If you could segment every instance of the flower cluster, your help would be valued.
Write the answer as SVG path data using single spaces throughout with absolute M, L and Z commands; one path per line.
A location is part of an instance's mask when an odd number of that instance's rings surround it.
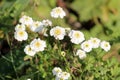
M 52 70 L 53 75 L 57 76 L 56 77 L 55 80 L 68 80 L 70 77 L 70 73 L 66 72 L 64 72 L 60 69 L 62 68 L 56 67 Z
M 35 21 L 30 17 L 25 15 L 21 17 L 19 21 L 21 23 L 16 25 L 15 30 L 14 36 L 16 40 L 21 41 L 29 39 L 28 38 L 28 34 L 26 30 L 27 28 L 32 32 L 38 32 L 38 33 L 45 29 L 46 26 L 52 26 L 52 22 L 51 21 L 47 19 L 42 21 Z M 45 41 L 40 39 L 41 38 L 35 39 L 37 38 L 33 39 L 30 44 L 31 45 L 26 45 L 24 49 L 24 51 L 26 54 L 30 56 L 34 56 L 37 52 L 41 51 L 45 51 L 44 50 L 46 46 L 46 42 Z
M 27 40 L 28 39 L 28 35 L 26 31 L 24 30 L 27 28 L 28 28 L 33 32 L 40 32 L 45 29 L 46 26 L 52 26 L 52 22 L 51 21 L 47 19 L 42 21 L 35 21 L 30 17 L 25 15 L 21 17 L 19 21 L 20 23 L 21 24 L 17 24 L 15 28 L 15 31 L 14 36 L 16 40 L 20 41 Z
M 109 43 L 110 42 L 104 41 L 99 40 L 101 39 L 95 38 L 90 38 L 90 39 L 81 43 L 81 49 L 78 49 L 76 53 L 76 55 L 78 55 L 80 59 L 82 59 L 86 57 L 86 52 L 88 52 L 92 51 L 93 48 L 97 48 L 100 47 L 107 52 L 108 51 L 109 51 L 111 47 Z
M 46 36 L 48 37 L 49 39 L 49 35 L 53 37 L 57 40 L 64 40 L 64 37 L 65 39 L 67 35 L 68 41 L 69 39 L 71 43 L 76 45 L 80 46 L 80 50 L 79 48 L 76 52 L 76 55 L 79 56 L 80 59 L 82 59 L 86 58 L 87 54 L 85 54 L 92 51 L 92 49 L 101 47 L 105 52 L 109 51 L 111 47 L 109 42 L 105 41 L 101 41 L 100 39 L 96 38 L 90 38 L 89 40 L 85 40 L 84 33 L 79 30 L 72 30 L 69 28 L 65 28 L 61 26 L 57 25 L 58 26 L 53 26 L 51 21 L 47 19 L 42 21 L 35 21 L 30 17 L 25 15 L 21 17 L 19 21 L 20 24 L 16 25 L 15 30 L 14 36 L 16 40 L 20 41 L 27 40 L 28 38 L 27 27 L 31 32 L 38 33 L 38 34 L 45 31 L 46 32 L 42 34 L 44 34 L 43 37 Z M 37 39 L 36 37 L 32 39 L 32 40 L 29 45 L 26 45 L 24 49 L 24 51 L 27 55 L 32 56 L 33 56 L 37 53 L 41 51 L 44 51 L 47 46 L 46 45 L 46 41 L 42 40 L 41 40 L 40 36 L 37 36 Z M 56 80 L 68 80 L 70 77 L 70 73 L 66 72 L 63 72 L 60 67 L 55 67 L 52 71 L 54 76 L 56 76 Z M 62 18 L 66 15 L 62 8 L 61 7 L 58 7 L 54 8 L 51 12 L 51 17 L 56 18 Z M 64 58 L 66 54 L 63 50 L 63 52 L 61 52 L 61 54 Z M 45 38 L 47 37 L 43 38 L 47 40 L 49 40 Z M 69 42 L 68 44 L 70 44 Z
M 45 51 L 44 50 L 46 46 L 46 42 L 42 40 L 39 38 L 38 39 L 34 39 L 30 44 L 31 45 L 27 45 L 24 50 L 24 51 L 27 55 L 34 56 L 37 52 L 41 51 Z

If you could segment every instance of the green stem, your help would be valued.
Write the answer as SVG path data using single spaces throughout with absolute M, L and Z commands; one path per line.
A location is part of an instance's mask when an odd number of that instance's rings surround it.
M 10 50 L 11 60 L 12 65 L 15 72 L 15 74 L 17 78 L 17 80 L 19 79 L 16 68 L 14 64 L 13 53 L 12 55 L 12 50 Z
M 3 59 L 4 59 L 9 62 L 11 62 L 11 60 L 7 59 L 5 56 L 1 55 Z
M 69 65 L 70 65 L 68 61 L 67 61 L 65 57 L 63 58 L 66 64 L 66 68 L 69 69 L 70 72 L 70 68 Z M 76 79 L 74 75 L 71 73 L 71 75 L 73 79 L 74 80 Z
M 11 41 L 8 39 L 10 39 L 8 34 L 6 32 L 6 37 L 8 44 L 10 47 L 10 55 L 11 61 L 10 61 L 12 64 L 13 68 L 15 72 L 15 74 L 17 78 L 17 80 L 18 80 L 19 77 L 18 76 L 16 68 L 14 64 L 13 54 L 11 46 L 13 44 L 9 42 Z M 8 59 L 7 58 L 7 60 L 8 60 Z

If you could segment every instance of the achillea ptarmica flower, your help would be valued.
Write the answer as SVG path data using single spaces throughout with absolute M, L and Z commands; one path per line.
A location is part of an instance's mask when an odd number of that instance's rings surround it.
M 56 18 L 60 18 L 58 17 L 63 18 L 65 15 L 66 17 L 66 14 L 64 10 L 60 7 L 55 7 L 57 8 L 52 9 L 51 13 L 51 17 Z
M 83 41 L 85 40 L 84 35 L 81 31 L 73 30 L 72 29 L 68 35 L 71 39 L 71 42 L 75 44 L 79 44 Z
M 82 59 L 86 58 L 86 52 L 80 49 L 78 51 L 77 49 L 76 55 L 78 55 L 80 59 Z
M 92 49 L 92 43 L 91 45 L 90 41 L 84 41 L 81 45 L 81 49 L 85 51 L 86 52 L 90 52 Z
M 45 27 L 48 26 L 52 26 L 52 22 L 50 20 L 46 19 L 47 20 L 43 20 L 42 22 Z
M 68 80 L 70 76 L 70 73 L 66 72 L 64 72 L 60 69 L 62 68 L 56 67 L 52 70 L 53 75 L 57 76 L 56 77 L 55 80 Z
M 31 49 L 37 52 L 41 51 L 45 51 L 44 50 L 46 46 L 46 42 L 42 40 L 39 38 L 38 39 L 34 39 L 30 44 Z
M 90 38 L 90 40 L 89 40 L 92 45 L 93 48 L 98 48 L 100 45 L 100 39 L 96 38 Z
M 42 22 L 38 21 L 36 21 L 32 23 L 30 27 L 31 31 L 35 32 L 39 32 L 42 31 L 43 27 L 43 26 Z
M 110 50 L 111 46 L 110 46 L 109 42 L 105 41 L 102 41 L 100 45 L 102 49 L 104 49 L 106 52 Z
M 28 35 L 26 31 L 24 30 L 18 30 L 14 32 L 14 36 L 16 40 L 20 41 L 27 40 L 28 39 Z
M 32 18 L 28 16 L 24 15 L 25 16 L 22 16 L 19 20 L 20 23 L 26 25 L 26 26 L 30 26 L 33 22 Z
M 27 45 L 24 49 L 24 51 L 27 55 L 32 56 L 33 56 L 37 53 L 31 49 L 30 45 Z
M 16 32 L 18 30 L 25 30 L 26 29 L 25 25 L 21 24 L 17 24 L 15 27 Z
M 53 67 L 55 68 L 52 70 L 53 75 L 57 75 L 58 73 L 62 72 L 61 68 L 57 67 Z
M 68 80 L 70 76 L 70 73 L 66 72 L 61 72 L 56 75 L 56 79 L 54 80 Z
M 50 35 L 56 37 L 54 38 L 60 40 L 64 39 L 65 34 L 66 36 L 65 29 L 59 26 L 57 26 L 53 28 L 50 30 Z

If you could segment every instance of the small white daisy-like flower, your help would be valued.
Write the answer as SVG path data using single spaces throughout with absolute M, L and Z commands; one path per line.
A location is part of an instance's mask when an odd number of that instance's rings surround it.
M 90 40 L 89 40 L 93 47 L 94 48 L 98 48 L 100 45 L 100 39 L 96 38 L 90 38 Z
M 80 59 L 82 59 L 86 58 L 86 52 L 80 49 L 78 51 L 77 49 L 76 55 L 78 55 Z
M 28 39 L 28 35 L 26 31 L 22 30 L 17 30 L 16 32 L 15 30 L 14 36 L 16 40 L 20 41 L 27 40 Z
M 81 46 L 81 47 L 84 51 L 89 52 L 92 50 L 92 43 L 91 45 L 90 41 L 86 41 L 82 43 Z
M 43 20 L 42 22 L 44 26 L 52 26 L 52 22 L 50 20 L 46 19 L 47 20 Z
M 102 49 L 104 49 L 106 52 L 110 50 L 111 46 L 110 46 L 109 42 L 105 41 L 102 41 L 100 45 Z
M 43 27 L 43 26 L 42 22 L 36 21 L 35 22 L 34 21 L 30 27 L 31 31 L 35 32 L 39 32 L 42 31 Z
M 84 35 L 82 32 L 75 30 L 71 30 L 69 34 L 67 35 L 71 38 L 71 42 L 75 44 L 78 44 L 85 40 Z
M 34 39 L 30 44 L 31 49 L 37 52 L 41 51 L 45 51 L 44 50 L 46 46 L 46 42 L 42 40 L 39 38 L 38 39 Z
M 24 51 L 27 55 L 32 56 L 33 56 L 37 53 L 31 49 L 30 45 L 27 45 L 24 49 Z
M 64 10 L 60 7 L 55 7 L 57 8 L 52 9 L 51 13 L 51 17 L 56 18 L 60 18 L 58 17 L 63 18 L 65 15 L 66 17 L 66 14 Z
M 54 38 L 60 40 L 64 39 L 64 37 L 66 33 L 65 34 L 65 29 L 61 27 L 57 26 L 53 28 L 50 30 L 50 35 L 56 37 Z
M 33 22 L 32 18 L 28 16 L 24 15 L 25 16 L 22 16 L 19 20 L 20 23 L 25 25 L 30 26 Z
M 18 30 L 25 30 L 26 26 L 25 28 L 25 25 L 21 24 L 22 25 L 18 24 L 15 26 L 15 30 L 17 31 Z
M 68 80 L 70 76 L 70 73 L 66 72 L 62 72 L 61 77 L 63 80 Z
M 61 68 L 57 67 L 53 67 L 55 68 L 52 70 L 53 75 L 57 75 L 57 74 L 62 72 Z
M 56 79 L 54 80 L 68 80 L 70 76 L 70 73 L 66 72 L 61 72 L 56 75 Z

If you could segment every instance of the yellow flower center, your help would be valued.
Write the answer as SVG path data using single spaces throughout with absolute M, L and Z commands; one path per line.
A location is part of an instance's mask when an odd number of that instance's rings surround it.
M 40 47 L 42 45 L 38 42 L 36 42 L 35 45 L 36 47 Z
M 89 44 L 85 44 L 85 47 L 89 47 Z
M 39 23 L 35 23 L 35 26 L 38 27 L 39 25 Z
M 29 46 L 28 51 L 31 51 L 31 48 Z
M 59 73 L 60 71 L 61 70 L 57 69 L 56 72 Z
M 57 8 L 55 12 L 59 14 L 60 12 L 61 14 L 61 11 L 58 7 L 58 10 Z
M 64 73 L 65 77 L 67 74 L 68 73 Z
M 79 33 L 75 33 L 74 35 L 77 39 L 78 37 L 79 39 L 80 35 Z
M 18 34 L 21 36 L 24 36 L 24 32 L 22 31 L 21 30 Z
M 93 43 L 96 43 L 98 41 L 94 40 L 93 39 Z
M 27 17 L 24 18 L 26 19 L 24 20 L 29 21 L 29 18 Z
M 104 44 L 105 47 L 108 47 L 108 44 Z
M 22 28 L 23 27 L 19 25 L 18 28 Z
M 57 29 L 55 31 L 55 35 L 60 35 L 61 34 L 61 30 Z

